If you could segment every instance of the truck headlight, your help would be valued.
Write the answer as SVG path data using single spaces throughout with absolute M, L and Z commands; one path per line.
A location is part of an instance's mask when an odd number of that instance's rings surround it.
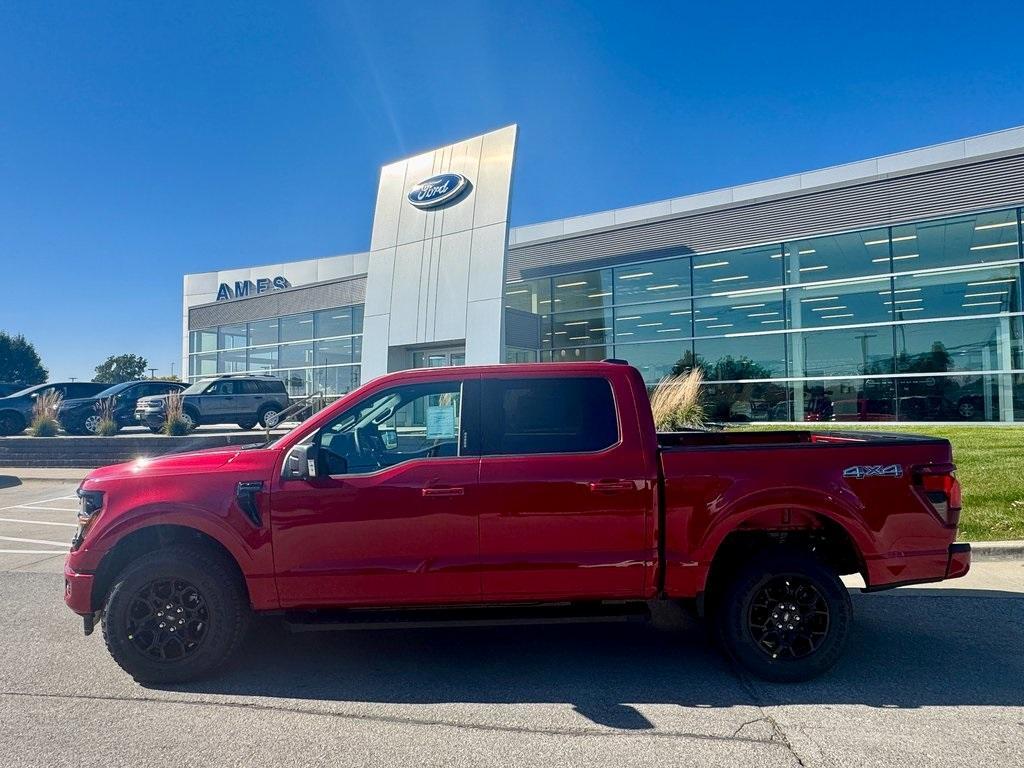
M 80 505 L 77 515 L 78 526 L 71 545 L 71 551 L 77 550 L 81 545 L 88 527 L 102 509 L 103 503 L 103 491 L 85 491 L 78 488 L 77 495 L 80 501 Z

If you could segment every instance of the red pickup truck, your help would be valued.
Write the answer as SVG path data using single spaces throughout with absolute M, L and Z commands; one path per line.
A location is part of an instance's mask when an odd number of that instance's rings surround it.
M 954 543 L 961 499 L 948 441 L 901 435 L 796 431 L 656 433 L 644 380 L 636 369 L 616 361 L 584 363 L 421 369 L 376 378 L 268 445 L 179 454 L 97 469 L 80 485 L 79 527 L 65 565 L 65 601 L 90 631 L 101 616 L 104 641 L 117 663 L 139 680 L 161 682 L 188 680 L 220 668 L 243 638 L 251 613 L 279 613 L 296 628 L 406 626 L 453 622 L 564 621 L 644 617 L 656 600 L 681 601 L 712 623 L 728 653 L 759 676 L 780 681 L 807 679 L 836 662 L 851 627 L 851 601 L 839 575 L 861 573 L 869 591 L 963 576 L 970 566 L 970 545 Z

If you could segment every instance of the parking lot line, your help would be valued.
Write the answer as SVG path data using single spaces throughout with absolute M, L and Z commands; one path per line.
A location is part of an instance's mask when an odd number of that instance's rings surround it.
M 0 536 L 0 541 L 6 541 L 22 543 L 36 544 L 51 545 L 65 548 L 69 546 L 67 542 L 62 542 L 46 540 L 39 540 L 23 538 Z
M 17 506 L 2 508 L 5 511 L 14 509 L 25 510 L 53 511 L 57 511 L 73 513 L 77 512 L 78 508 L 45 507 L 39 506 L 19 505 Z
M 77 524 L 73 523 L 69 523 L 48 521 L 21 519 L 5 518 L 0 518 L 0 523 L 17 523 L 37 525 L 43 525 L 67 527 L 77 527 Z
M 73 496 L 65 496 L 57 497 L 18 504 L 5 507 L 0 507 L 0 511 L 4 510 L 29 507 L 30 508 L 40 508 L 31 506 L 29 505 L 43 504 L 63 500 L 72 500 L 77 498 Z M 75 511 L 62 508 L 53 508 L 59 511 Z
M 62 555 L 67 554 L 67 550 L 34 550 L 12 549 L 0 549 L 0 554 L 33 554 Z

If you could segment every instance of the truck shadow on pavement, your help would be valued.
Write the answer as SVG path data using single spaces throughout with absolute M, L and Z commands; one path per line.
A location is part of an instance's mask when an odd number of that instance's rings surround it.
M 814 681 L 788 686 L 757 681 L 734 668 L 708 641 L 699 623 L 670 629 L 641 625 L 582 625 L 290 634 L 277 621 L 259 620 L 238 659 L 217 678 L 168 690 L 279 698 L 410 704 L 451 703 L 566 703 L 598 725 L 643 731 L 654 727 L 632 704 L 666 704 L 710 708 L 757 704 L 859 704 L 873 707 L 912 708 L 924 706 L 1024 706 L 1024 594 L 1004 591 L 918 589 L 870 596 L 854 594 L 855 624 L 845 655 L 834 670 Z

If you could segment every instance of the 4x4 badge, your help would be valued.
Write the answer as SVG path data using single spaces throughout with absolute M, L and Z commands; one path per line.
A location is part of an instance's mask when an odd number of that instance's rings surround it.
M 843 477 L 848 478 L 863 479 L 869 477 L 893 477 L 897 478 L 902 476 L 902 465 L 894 464 L 888 465 L 863 465 L 847 467 L 843 472 Z

